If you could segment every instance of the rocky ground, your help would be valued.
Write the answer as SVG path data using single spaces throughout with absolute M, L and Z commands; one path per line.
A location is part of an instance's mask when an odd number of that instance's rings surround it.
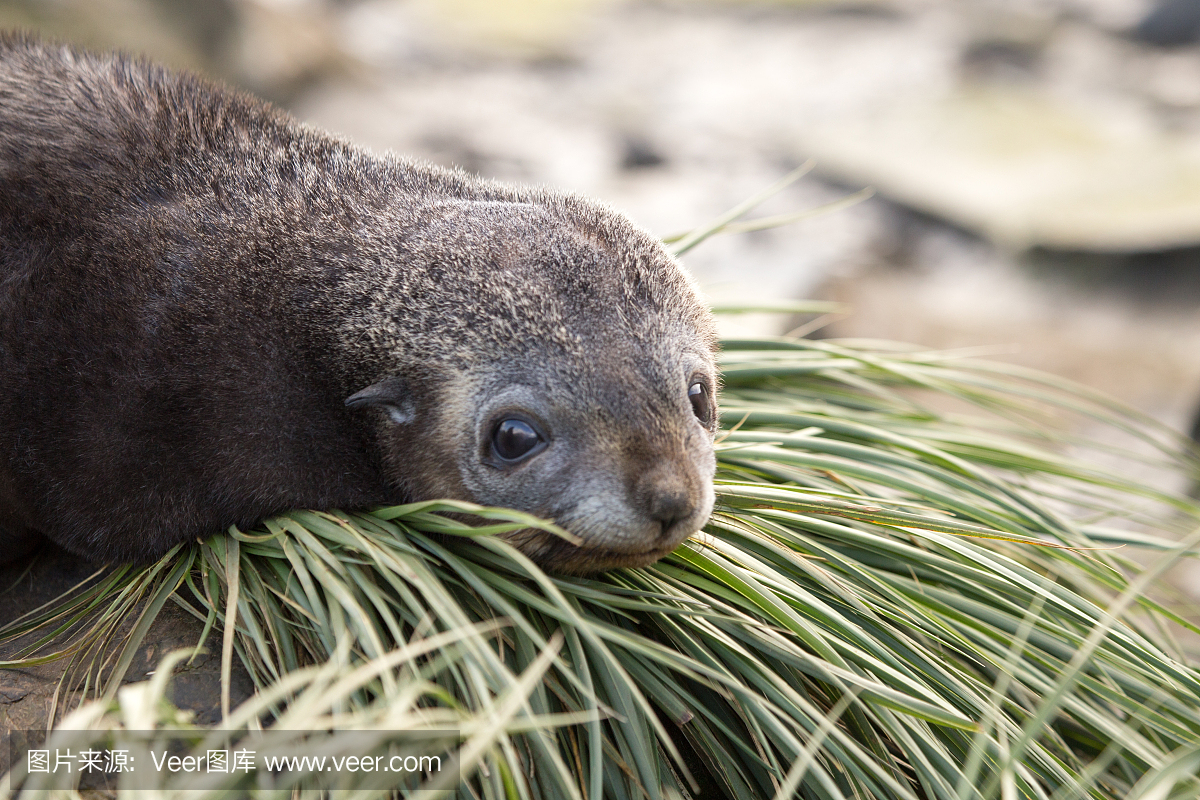
M 58 719 L 76 707 L 81 699 L 96 695 L 95 670 L 87 668 L 90 663 L 103 664 L 100 675 L 109 673 L 119 648 L 112 645 L 89 654 L 64 678 L 69 658 L 18 669 L 0 669 L 0 732 L 44 729 L 48 718 Z M 93 582 L 97 567 L 47 544 L 36 557 L 14 564 L 0 565 L 0 626 L 39 608 L 80 584 Z M 220 637 L 210 637 L 204 651 L 177 669 L 168 689 L 169 700 L 178 708 L 191 712 L 194 723 L 213 724 L 220 720 Z M 172 602 L 167 604 L 153 623 L 126 670 L 126 682 L 147 680 L 161 659 L 172 651 L 195 648 L 204 624 Z M 254 687 L 248 674 L 235 662 L 230 696 L 235 705 L 251 695 Z M 45 633 L 0 644 L 0 662 L 25 655 L 21 650 Z M 0 777 L 8 771 L 9 749 L 6 743 L 0 749 Z M 130 618 L 116 637 L 117 642 L 133 627 L 135 620 Z

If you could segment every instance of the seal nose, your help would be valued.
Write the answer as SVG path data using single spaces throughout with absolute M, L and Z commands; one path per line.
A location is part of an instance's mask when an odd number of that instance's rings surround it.
M 685 477 L 674 469 L 666 468 L 651 469 L 643 474 L 637 482 L 636 492 L 638 503 L 649 518 L 659 523 L 661 527 L 661 536 L 666 539 L 673 527 L 679 522 L 690 517 L 695 513 L 699 501 Z
M 686 493 L 672 490 L 667 490 L 652 496 L 648 507 L 649 515 L 661 524 L 664 536 L 675 523 L 692 515 L 695 509 L 695 505 Z

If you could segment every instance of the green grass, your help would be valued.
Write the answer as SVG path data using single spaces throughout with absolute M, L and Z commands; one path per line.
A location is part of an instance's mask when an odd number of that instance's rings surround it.
M 1097 395 L 1013 367 L 880 344 L 767 338 L 725 341 L 717 508 L 705 530 L 657 565 L 585 578 L 548 576 L 493 533 L 530 524 L 525 516 L 496 510 L 488 534 L 439 515 L 461 504 L 423 503 L 359 514 L 297 512 L 180 550 L 150 568 L 119 570 L 74 604 L 16 624 L 8 635 L 71 628 L 75 662 L 86 672 L 129 608 L 148 609 L 100 699 L 76 712 L 80 727 L 176 726 L 182 721 L 161 699 L 169 668 L 135 691 L 114 686 L 154 610 L 174 600 L 206 620 L 207 646 L 246 664 L 261 693 L 230 715 L 231 726 L 342 727 L 456 728 L 464 797 L 617 798 L 703 796 L 970 800 L 980 798 L 1191 798 L 1200 797 L 1200 676 L 1174 638 L 1197 633 L 1193 619 L 1155 600 L 1162 571 L 1196 550 L 1200 511 L 1191 500 L 1130 477 L 1147 468 L 1182 479 L 1195 473 L 1195 458 L 1179 437 Z M 1125 444 L 1087 447 L 1100 433 Z

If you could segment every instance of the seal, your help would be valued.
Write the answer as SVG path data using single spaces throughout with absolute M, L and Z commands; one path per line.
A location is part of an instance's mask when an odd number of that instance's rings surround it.
M 564 193 L 513 187 L 389 155 L 379 156 L 300 124 L 267 103 L 195 77 L 122 56 L 91 54 L 17 35 L 0 35 L 0 553 L 11 559 L 43 536 L 93 561 L 145 561 L 183 543 L 294 508 L 355 509 L 420 499 L 451 498 L 514 508 L 553 520 L 579 538 L 577 544 L 534 529 L 509 535 L 521 550 L 554 571 L 582 572 L 652 563 L 702 526 L 712 510 L 717 386 L 715 326 L 691 279 L 655 238 L 603 204 Z

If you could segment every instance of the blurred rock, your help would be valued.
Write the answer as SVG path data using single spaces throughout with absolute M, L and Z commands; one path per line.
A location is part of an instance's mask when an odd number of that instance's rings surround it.
M 268 99 L 285 102 L 313 83 L 344 66 L 345 58 L 339 44 L 336 20 L 331 6 L 320 0 L 236 0 L 241 23 L 227 51 L 230 65 L 243 85 Z
M 1140 129 L 1120 106 L 1093 108 L 1056 101 L 1038 92 L 995 86 L 979 86 L 923 103 L 910 101 L 885 108 L 876 107 L 858 117 L 821 122 L 799 135 L 805 150 L 817 158 L 823 170 L 847 181 L 872 184 L 887 196 L 985 235 L 1004 247 L 1021 250 L 1036 246 L 1059 249 L 1134 252 L 1200 244 L 1200 148 L 1151 129 Z
M 1035 78 L 1040 69 L 1043 53 L 1054 32 L 1058 16 L 1048 7 L 1024 8 L 1017 4 L 992 2 L 975 2 L 964 9 L 964 18 L 968 33 L 962 53 L 961 69 L 967 79 L 977 81 L 1027 81 Z
M 666 158 L 659 149 L 646 139 L 635 134 L 631 134 L 622 137 L 622 154 L 620 162 L 621 168 L 625 170 L 635 170 L 661 166 L 666 162 Z
M 238 21 L 232 0 L 46 0 L 3 0 L 0 4 L 0 28 L 20 28 L 38 32 L 49 37 L 100 50 L 118 49 L 145 56 L 172 66 L 223 74 L 224 48 Z
M 425 23 L 429 32 L 440 39 L 441 46 L 464 55 L 498 55 L 534 59 L 571 58 L 579 36 L 583 34 L 591 13 L 602 6 L 612 4 L 612 0 L 411 0 L 417 14 Z
M 45 36 L 97 50 L 120 50 L 145 56 L 172 67 L 190 69 L 242 85 L 273 100 L 286 100 L 317 78 L 345 67 L 347 59 L 341 48 L 333 6 L 323 0 L 53 0 L 0 0 L 0 28 L 24 28 Z
M 1133 36 L 1142 41 L 1163 47 L 1180 46 L 1196 43 L 1200 38 L 1200 0 L 1158 0 L 1151 10 L 1132 32 Z
M 1181 267 L 1176 274 L 1154 275 L 1154 265 L 1113 261 L 1099 266 L 1083 254 L 1074 274 L 1062 274 L 1060 255 L 1046 252 L 1040 265 L 1011 259 L 980 238 L 939 226 L 935 220 L 925 220 L 910 232 L 910 268 L 898 270 L 888 263 L 830 279 L 823 287 L 819 298 L 846 304 L 855 312 L 830 326 L 830 335 L 915 342 L 933 349 L 969 352 L 1046 371 L 1108 393 L 1183 432 L 1189 426 L 1200 391 L 1200 317 L 1195 311 L 1200 269 Z M 1143 282 L 1161 280 L 1158 290 L 1141 292 L 1135 300 L 1121 283 Z M 1096 274 L 1095 268 L 1110 270 L 1107 281 Z

